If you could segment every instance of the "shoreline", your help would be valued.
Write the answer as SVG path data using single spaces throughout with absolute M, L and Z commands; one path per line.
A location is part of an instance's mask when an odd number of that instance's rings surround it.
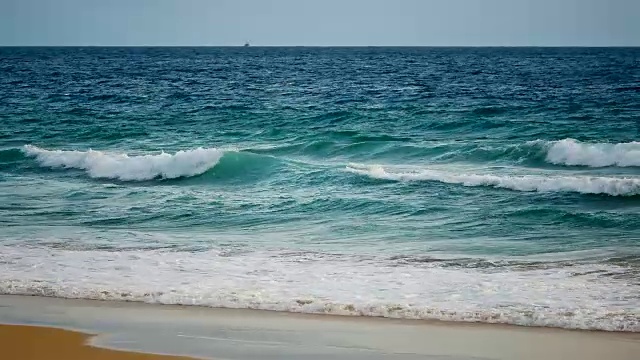
M 4 356 L 8 356 L 8 359 L 43 360 L 82 360 L 86 359 L 99 360 L 197 360 L 192 358 L 150 353 L 132 352 L 100 347 L 92 345 L 92 339 L 99 335 L 52 327 L 9 324 L 0 324 L 0 347 Z
M 359 315 L 332 313 L 308 312 L 301 312 L 282 310 L 247 308 L 217 307 L 202 305 L 151 303 L 140 301 L 69 298 L 52 296 L 30 295 L 0 294 L 0 299 L 5 298 L 26 298 L 49 299 L 56 301 L 74 302 L 78 305 L 93 305 L 102 304 L 102 306 L 116 308 L 120 306 L 126 307 L 147 306 L 191 310 L 235 312 L 247 312 L 270 313 L 287 316 L 330 320 L 331 318 L 340 319 L 347 319 L 355 321 L 380 321 L 388 323 L 423 323 L 432 326 L 452 326 L 473 327 L 478 326 L 483 327 L 487 326 L 492 327 L 518 328 L 534 330 L 538 329 L 546 331 L 581 332 L 611 334 L 637 334 L 640 338 L 640 332 L 620 330 L 587 329 L 538 325 L 525 325 L 502 322 L 485 322 L 479 321 L 432 319 L 390 317 L 371 315 Z
M 272 311 L 236 309 L 221 309 L 180 305 L 161 305 L 141 303 L 92 300 L 78 300 L 16 295 L 0 295 L 0 323 L 35 326 L 80 331 L 90 337 L 90 344 L 102 348 L 143 353 L 169 354 L 204 359 L 246 360 L 259 358 L 272 359 L 417 359 L 519 359 L 523 360 L 579 358 L 585 360 L 608 359 L 633 360 L 640 352 L 640 333 L 574 330 L 553 328 L 515 326 L 515 325 L 396 319 L 291 313 Z

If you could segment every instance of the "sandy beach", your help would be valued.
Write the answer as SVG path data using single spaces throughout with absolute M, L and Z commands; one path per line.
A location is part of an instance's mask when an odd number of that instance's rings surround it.
M 55 328 L 18 325 L 0 325 L 0 347 L 3 353 L 3 358 L 10 360 L 16 359 L 27 360 L 80 360 L 84 359 L 103 360 L 188 360 L 188 358 L 128 352 L 89 346 L 90 336 L 83 333 Z
M 40 327 L 0 326 L 0 345 L 11 359 L 52 359 L 170 359 L 162 356 L 125 353 L 117 350 L 186 356 L 207 359 L 400 359 L 589 359 L 633 360 L 640 352 L 640 334 L 581 331 L 496 325 L 417 321 L 297 314 L 250 310 L 216 309 L 196 307 L 13 296 L 0 296 L 0 323 L 28 325 Z M 86 343 L 100 348 L 82 346 Z M 67 332 L 60 328 L 81 332 Z M 99 334 L 93 338 L 88 334 Z

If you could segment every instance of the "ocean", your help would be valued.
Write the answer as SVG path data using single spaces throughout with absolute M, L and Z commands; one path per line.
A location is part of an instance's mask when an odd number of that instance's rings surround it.
M 13 294 L 346 315 L 493 323 L 618 331 L 640 332 L 640 48 L 36 48 L 4 48 L 0 55 L 0 294 Z

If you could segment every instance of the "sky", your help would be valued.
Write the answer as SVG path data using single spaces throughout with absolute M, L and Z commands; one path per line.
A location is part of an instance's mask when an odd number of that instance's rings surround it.
M 43 45 L 144 46 L 217 46 L 240 45 L 247 41 L 259 46 L 640 46 L 640 0 L 100 0 L 0 0 L 0 46 Z

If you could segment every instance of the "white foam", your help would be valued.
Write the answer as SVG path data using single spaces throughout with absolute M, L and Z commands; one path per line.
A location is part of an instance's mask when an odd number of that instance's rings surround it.
M 199 252 L 183 252 L 152 250 L 92 251 L 77 251 L 47 248 L 0 246 L 0 293 L 92 299 L 137 301 L 153 303 L 260 309 L 282 311 L 344 315 L 482 322 L 601 330 L 640 331 L 639 284 L 624 276 L 629 269 L 605 264 L 592 264 L 523 270 L 514 268 L 480 269 L 446 266 L 436 263 L 403 264 L 387 258 L 364 258 L 356 256 L 263 251 L 229 254 L 214 250 Z
M 640 166 L 640 142 L 618 143 L 614 144 L 610 143 L 584 143 L 571 138 L 561 140 L 548 143 L 548 147 L 546 161 L 555 164 L 578 166 L 601 167 L 611 166 L 626 167 Z
M 434 181 L 452 184 L 458 184 L 466 186 L 489 186 L 527 192 L 575 192 L 587 194 L 606 194 L 614 196 L 628 196 L 640 194 L 640 179 L 636 178 L 585 176 L 554 176 L 532 175 L 506 175 L 457 173 L 445 171 L 425 169 L 419 169 L 411 171 L 401 170 L 397 171 L 378 165 L 371 165 L 351 164 L 345 168 L 350 172 L 374 178 L 401 181 Z
M 79 151 L 48 150 L 29 145 L 23 147 L 24 153 L 30 156 L 34 156 L 42 166 L 55 168 L 59 167 L 85 170 L 92 178 L 107 178 L 128 181 L 138 181 L 158 178 L 169 179 L 199 175 L 214 167 L 223 155 L 224 151 L 212 148 L 199 148 L 191 150 L 179 151 L 174 154 L 163 153 L 151 155 L 130 156 L 126 154 L 97 151 L 92 150 Z

